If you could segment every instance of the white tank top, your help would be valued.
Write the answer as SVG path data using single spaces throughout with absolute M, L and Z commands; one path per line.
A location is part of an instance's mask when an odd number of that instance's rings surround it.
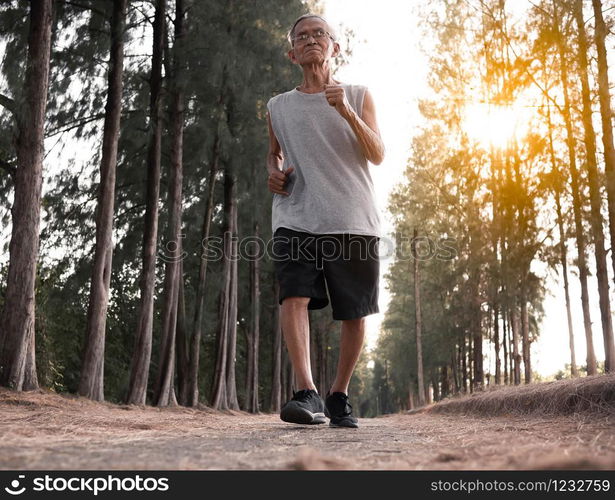
M 339 234 L 343 233 L 381 236 L 381 219 L 367 161 L 354 132 L 348 123 L 326 99 L 324 92 L 309 94 L 295 89 L 270 98 L 267 104 L 274 133 L 281 147 L 284 158 L 282 170 L 294 167 L 285 188 L 289 196 L 273 193 L 272 212 L 272 232 L 281 227 L 316 234 Z M 362 85 L 340 84 L 345 90 L 348 102 L 361 118 L 366 87 Z

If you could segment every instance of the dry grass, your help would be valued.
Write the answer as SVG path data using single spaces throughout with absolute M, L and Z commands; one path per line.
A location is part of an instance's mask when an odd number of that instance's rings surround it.
M 586 405 L 586 411 L 569 415 L 511 414 L 493 413 L 459 418 L 459 411 L 448 414 L 425 411 L 415 415 L 397 414 L 379 418 L 360 419 L 360 429 L 338 429 L 327 426 L 302 426 L 283 423 L 277 414 L 252 415 L 242 412 L 218 412 L 204 406 L 195 409 L 180 407 L 161 408 L 96 402 L 73 395 L 60 395 L 44 390 L 17 393 L 0 388 L 0 469 L 59 470 L 143 470 L 207 470 L 297 469 L 302 470 L 436 470 L 577 469 L 600 469 L 615 470 L 615 413 L 604 414 L 605 405 Z M 523 392 L 532 388 L 520 387 L 506 393 Z M 495 395 L 497 391 L 486 391 L 482 396 Z M 580 387 L 574 392 L 588 396 Z M 465 400 L 479 400 L 476 395 Z
M 614 415 L 615 411 L 615 374 L 608 374 L 525 385 L 490 388 L 467 396 L 448 398 L 421 410 L 432 413 L 469 413 L 479 415 L 569 415 L 584 413 Z
M 226 412 L 216 411 L 200 404 L 198 408 L 175 407 L 161 408 L 143 405 L 119 405 L 108 402 L 96 402 L 83 397 L 67 394 L 58 394 L 43 388 L 33 391 L 15 392 L 0 387 L 0 442 L 5 446 L 20 446 L 29 441 L 37 441 L 43 434 L 47 445 L 76 441 L 84 445 L 110 439 L 120 440 L 151 439 L 151 437 L 176 436 L 188 433 L 195 428 L 200 428 L 217 425 L 218 421 L 235 412 Z

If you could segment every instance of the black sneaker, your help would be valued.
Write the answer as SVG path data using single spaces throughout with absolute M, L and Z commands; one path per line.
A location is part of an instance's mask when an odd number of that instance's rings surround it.
M 284 405 L 281 410 L 280 417 L 283 421 L 292 423 L 303 424 L 322 424 L 326 422 L 325 416 L 323 412 L 324 408 L 324 404 L 322 398 L 315 390 L 305 389 L 293 393 L 293 398 Z
M 331 394 L 328 393 L 325 401 L 325 414 L 330 420 L 330 427 L 343 427 L 358 428 L 358 419 L 352 415 L 352 407 L 348 402 L 348 396 L 341 392 L 335 392 Z

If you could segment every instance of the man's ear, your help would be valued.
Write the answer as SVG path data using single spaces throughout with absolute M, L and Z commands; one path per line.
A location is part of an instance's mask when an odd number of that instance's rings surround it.
M 334 50 L 332 56 L 334 57 L 338 56 L 341 52 L 341 47 L 339 43 L 338 42 L 334 42 Z
M 294 48 L 292 49 L 290 49 L 287 54 L 288 54 L 288 56 L 291 61 L 291 62 L 295 63 L 297 62 L 294 53 Z

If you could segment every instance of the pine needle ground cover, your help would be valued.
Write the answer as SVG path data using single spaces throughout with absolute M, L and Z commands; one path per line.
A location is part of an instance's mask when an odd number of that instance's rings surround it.
M 118 405 L 40 390 L 18 393 L 0 389 L 0 469 L 39 469 L 220 470 L 336 469 L 341 470 L 460 470 L 577 469 L 615 469 L 615 416 L 612 410 L 612 377 L 602 377 L 508 388 L 443 402 L 413 413 L 397 413 L 381 417 L 360 419 L 360 429 L 334 429 L 327 426 L 305 426 L 286 424 L 275 414 L 251 414 L 235 411 L 214 411 L 204 406 L 196 408 Z M 564 397 L 561 404 L 556 401 L 563 393 L 576 394 L 576 398 Z M 571 402 L 582 411 L 570 412 Z M 537 401 L 542 404 L 526 405 L 524 401 Z M 492 413 L 486 410 L 488 403 L 494 409 Z

